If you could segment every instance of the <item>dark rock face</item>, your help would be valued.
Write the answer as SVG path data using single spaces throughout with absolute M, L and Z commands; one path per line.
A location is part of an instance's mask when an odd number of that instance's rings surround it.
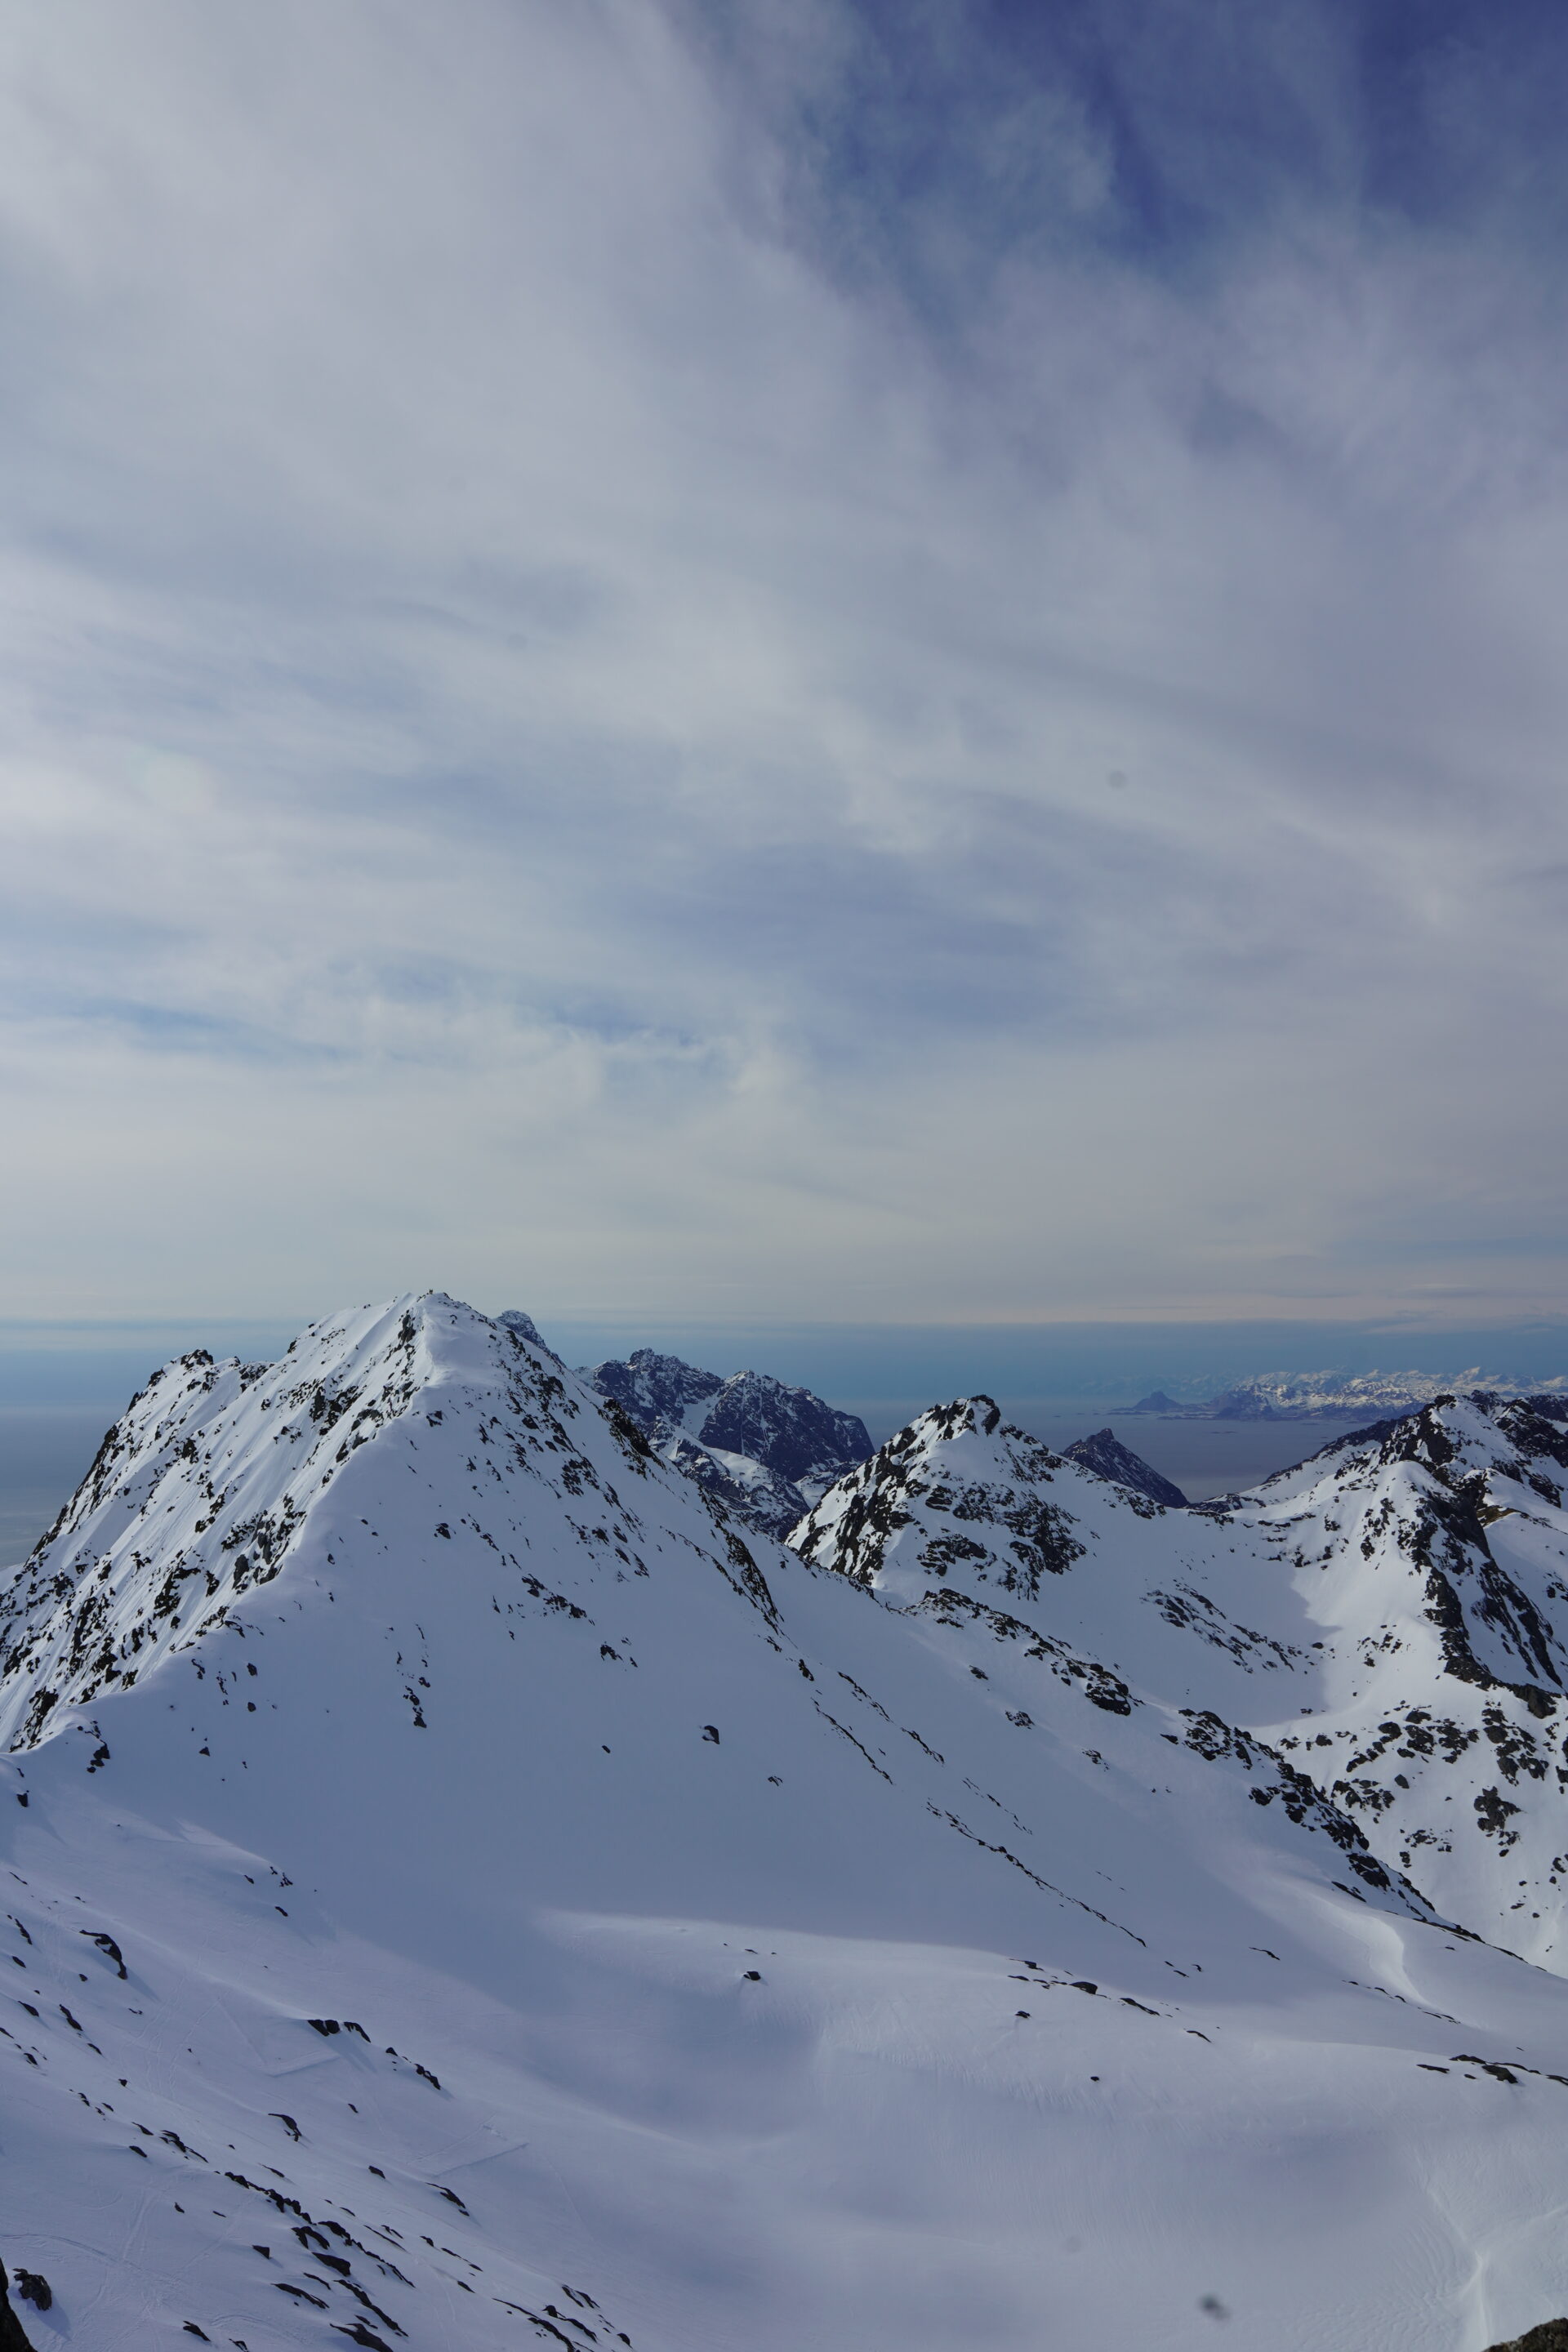
M 23 2329 L 9 2299 L 6 2276 L 4 2265 L 0 2263 L 0 2352 L 32 2352 L 32 2347 Z
M 1043 1575 L 1062 1576 L 1085 1552 L 1073 1533 L 1073 1513 L 1037 1491 L 1052 1485 L 1064 1459 L 1022 1431 L 1005 1424 L 994 1400 L 979 1394 L 930 1409 L 835 1487 L 834 1507 L 800 1532 L 802 1552 L 865 1584 L 878 1580 L 889 1541 L 910 1523 L 915 1505 L 930 1531 L 921 1559 L 927 1572 L 946 1579 L 960 1562 L 981 1580 L 1035 1599 Z M 1001 1458 L 983 1461 L 980 1479 L 931 1470 L 932 1449 L 969 1435 L 997 1438 Z M 1142 1500 L 1133 1508 L 1152 1517 L 1152 1506 Z
M 676 1427 L 683 1426 L 689 1409 L 714 1398 L 725 1384 L 721 1378 L 648 1348 L 635 1349 L 626 1361 L 611 1360 L 584 1369 L 582 1376 L 602 1395 L 614 1398 L 647 1434 L 659 1436 L 661 1423 Z
M 789 1387 L 766 1375 L 747 1371 L 724 1381 L 700 1431 L 706 1444 L 749 1456 L 786 1478 L 830 1480 L 873 1453 L 868 1433 L 859 1418 L 836 1410 L 804 1388 Z
M 1065 1448 L 1066 1457 L 1079 1463 L 1107 1479 L 1142 1494 L 1167 1508 L 1186 1508 L 1188 1499 L 1180 1488 L 1159 1473 L 1117 1439 L 1110 1426 L 1085 1438 L 1075 1442 Z
M 584 1370 L 583 1377 L 605 1399 L 616 1402 L 645 1433 L 661 1456 L 693 1478 L 738 1516 L 777 1538 L 784 1538 L 826 1486 L 873 1451 L 868 1433 L 858 1417 L 839 1412 L 805 1389 L 788 1386 L 767 1375 L 746 1370 L 725 1379 L 650 1349 L 637 1349 L 625 1360 L 611 1360 Z
M 1568 2352 L 1568 2318 L 1559 2318 L 1545 2322 L 1530 2330 L 1526 2335 L 1489 2347 L 1489 2352 Z
M 836 1410 L 806 1389 L 786 1385 L 769 1375 L 746 1370 L 725 1379 L 649 1349 L 638 1349 L 626 1361 L 608 1360 L 584 1370 L 584 1376 L 601 1395 L 614 1398 L 655 1441 L 681 1430 L 705 1445 L 747 1457 L 790 1481 L 814 1477 L 826 1483 L 872 1453 L 868 1433 L 858 1417 Z

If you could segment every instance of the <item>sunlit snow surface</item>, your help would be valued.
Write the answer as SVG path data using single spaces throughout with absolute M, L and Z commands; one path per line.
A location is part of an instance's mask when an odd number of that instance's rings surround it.
M 1256 2352 L 1468 2352 L 1568 2306 L 1568 1992 L 1561 1978 L 1565 1560 L 1563 1430 L 1517 1404 L 1458 1402 L 1273 1481 L 1228 1512 L 1163 1512 L 1000 1425 L 983 1399 L 930 1415 L 830 1491 L 795 1536 L 810 1561 L 738 1527 L 547 1353 L 437 1295 L 332 1318 L 260 1372 L 186 1359 L 136 1401 L 81 1494 L 4 1602 L 0 2000 L 0 2255 L 49 2277 L 55 2307 L 23 2316 L 38 2346 L 299 2345 L 633 2345 L 638 2352 L 958 2352 L 1225 2345 Z

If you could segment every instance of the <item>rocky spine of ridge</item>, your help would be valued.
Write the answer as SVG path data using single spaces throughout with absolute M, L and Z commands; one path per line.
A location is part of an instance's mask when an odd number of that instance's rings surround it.
M 584 1368 L 582 1376 L 597 1393 L 618 1403 L 646 1433 L 657 1453 L 752 1525 L 783 1540 L 829 1484 L 872 1451 L 870 1436 L 858 1418 L 837 1410 L 809 1391 L 748 1370 L 726 1379 L 646 1347 L 629 1356 Z

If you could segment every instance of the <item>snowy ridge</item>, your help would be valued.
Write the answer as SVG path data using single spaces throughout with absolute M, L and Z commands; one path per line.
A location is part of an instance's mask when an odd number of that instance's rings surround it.
M 1098 1486 L 1082 1467 L 1006 1425 L 988 1398 L 928 1412 L 826 1496 L 792 1538 L 803 1553 L 910 1607 L 946 1585 L 993 1606 L 1041 1602 L 1053 1627 L 1134 1688 L 1190 1696 L 1205 1718 L 1278 1750 L 1329 1805 L 1352 1818 L 1389 1872 L 1412 1875 L 1442 1914 L 1545 1963 L 1564 1964 L 1560 1890 L 1568 1875 L 1568 1432 L 1525 1402 L 1481 1396 L 1443 1402 L 1338 1444 L 1247 1495 L 1171 1517 L 1135 1494 Z
M 309 2345 L 790 2352 L 805 2341 L 870 2352 L 1209 2344 L 1218 2302 L 1241 2352 L 1470 2352 L 1568 2305 L 1558 2210 L 1568 2196 L 1568 2007 L 1548 1845 L 1560 1816 L 1557 1426 L 1524 1410 L 1473 1400 L 1331 1452 L 1230 1507 L 1172 1512 L 1008 1429 L 987 1400 L 934 1410 L 826 1492 L 787 1551 L 736 1518 L 529 1336 L 434 1293 L 326 1319 L 264 1370 L 186 1358 L 143 1391 L 6 1600 L 0 1843 L 5 2260 L 47 2275 L 76 2352 L 135 2352 L 186 2335 L 257 2352 Z M 1519 1809 L 1489 1829 L 1468 1799 L 1490 1788 Z M 1542 1917 L 1523 1930 L 1510 1874 Z
M 236 1601 L 279 1575 L 316 1509 L 352 1459 L 384 1430 L 407 1419 L 416 1396 L 444 1387 L 462 1361 L 438 1361 L 435 1345 L 462 1327 L 435 1319 L 453 1303 L 438 1297 L 334 1318 L 310 1328 L 276 1367 L 216 1362 L 200 1349 L 157 1372 L 106 1438 L 88 1477 L 0 1601 L 0 1741 L 29 1746 L 57 1706 L 86 1706 L 108 1689 L 130 1689 L 149 1668 L 225 1624 Z M 483 1325 L 486 1359 L 464 1368 L 482 1378 L 502 1378 L 514 1428 L 551 1451 L 572 1450 L 561 1418 L 578 1413 L 552 1357 L 504 1326 Z M 423 1416 L 428 1431 L 440 1429 L 440 1408 Z
M 279 1574 L 307 1513 L 353 1452 L 405 1409 L 424 1371 L 416 1323 L 405 1311 L 389 1335 L 384 1317 L 314 1327 L 279 1368 L 216 1361 L 199 1349 L 156 1372 L 106 1438 L 87 1477 L 0 1602 L 0 1738 L 9 1746 L 31 1745 L 57 1704 L 88 1703 L 108 1687 L 131 1688 L 144 1670 L 223 1622 L 237 1598 Z

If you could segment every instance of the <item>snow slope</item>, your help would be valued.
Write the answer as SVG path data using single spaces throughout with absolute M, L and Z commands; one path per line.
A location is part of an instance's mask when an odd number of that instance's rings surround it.
M 1555 1766 L 1508 1779 L 1483 1710 L 1561 1745 L 1549 1605 L 1561 1520 L 1539 1429 L 1485 1403 L 1444 1408 L 1217 1512 L 1169 1512 L 1006 1431 L 983 1401 L 931 1414 L 822 1498 L 794 1554 L 757 1535 L 656 1454 L 635 1423 L 518 1332 L 436 1294 L 331 1318 L 262 1370 L 185 1358 L 139 1397 L 4 1605 L 0 1842 L 3 2257 L 48 2277 L 54 2308 L 23 2315 L 35 2344 L 422 2347 L 560 2344 L 678 2352 L 1236 2346 L 1258 2352 L 1469 2352 L 1568 2305 L 1568 2003 L 1542 1878 L 1533 1964 L 1497 1948 L 1500 1901 L 1558 1813 Z M 1436 1857 L 1346 1784 L 1390 1785 L 1413 1701 L 1478 1733 L 1458 1756 L 1399 1759 L 1425 1813 L 1489 1772 L 1521 1809 Z M 1342 1731 L 1399 1697 L 1401 1740 L 1352 1774 Z

